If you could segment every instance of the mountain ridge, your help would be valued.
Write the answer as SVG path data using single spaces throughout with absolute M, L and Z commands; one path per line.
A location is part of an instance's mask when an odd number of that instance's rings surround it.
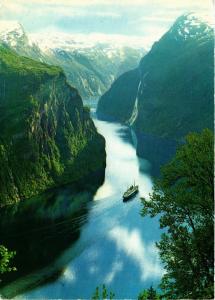
M 126 79 L 116 86 L 117 80 L 106 94 L 100 98 L 97 111 L 98 115 L 112 117 L 112 107 L 115 106 L 115 112 L 114 119 L 117 121 L 128 123 L 133 127 L 137 135 L 137 153 L 147 159 L 159 157 L 165 157 L 164 163 L 171 157 L 175 150 L 177 143 L 183 142 L 185 135 L 191 131 L 201 131 L 204 127 L 213 128 L 213 29 L 205 23 L 195 21 L 190 23 L 192 28 L 188 38 L 186 29 L 183 32 L 185 36 L 181 36 L 181 24 L 189 24 L 184 21 L 192 21 L 193 17 L 183 15 L 176 20 L 171 28 L 161 37 L 159 41 L 154 43 L 151 49 L 141 60 L 136 72 L 140 74 L 139 84 L 135 84 L 135 91 L 128 97 L 120 98 L 113 95 L 122 95 Z M 170 146 L 169 155 L 164 154 L 167 143 Z M 129 107 L 131 114 L 122 116 L 121 111 L 127 111 Z M 130 86 L 134 85 L 134 81 L 130 81 Z M 157 147 L 152 147 L 156 140 Z M 132 110 L 129 100 L 132 99 Z
M 33 39 L 31 35 L 27 35 L 21 24 L 17 23 L 7 25 L 11 28 L 7 30 L 6 29 L 2 30 L 0 24 L 0 43 L 7 45 L 10 49 L 14 50 L 20 55 L 28 57 L 52 65 L 58 65 L 64 70 L 70 83 L 79 90 L 82 97 L 86 99 L 100 96 L 107 90 L 113 81 L 124 72 L 130 69 L 133 69 L 137 64 L 146 50 L 139 48 L 122 46 L 118 47 L 112 41 L 103 42 L 99 41 L 95 42 L 93 40 L 90 42 L 82 37 L 80 40 L 74 40 L 74 36 L 68 34 L 44 37 L 39 39 Z M 47 45 L 43 47 L 44 41 Z M 12 25 L 14 25 L 14 29 L 13 31 Z

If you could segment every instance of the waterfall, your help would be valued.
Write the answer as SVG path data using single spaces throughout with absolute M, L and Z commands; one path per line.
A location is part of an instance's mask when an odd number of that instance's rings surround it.
M 132 125 L 136 119 L 136 118 L 138 114 L 138 97 L 141 84 L 141 79 L 138 86 L 138 88 L 137 93 L 134 106 L 133 110 L 129 119 L 128 122 L 129 125 Z
M 133 124 L 135 121 L 137 117 L 138 113 L 138 98 L 140 93 L 139 92 L 141 87 L 141 83 L 143 88 L 144 87 L 146 86 L 145 81 L 146 78 L 149 73 L 150 72 L 146 72 L 143 77 L 141 81 L 141 78 L 138 86 L 138 88 L 137 93 L 134 106 L 133 110 L 131 114 L 131 116 L 128 121 L 129 126 L 130 125 L 134 125 Z

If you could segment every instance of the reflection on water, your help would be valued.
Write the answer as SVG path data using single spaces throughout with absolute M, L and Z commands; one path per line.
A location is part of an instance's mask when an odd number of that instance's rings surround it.
M 96 286 L 104 283 L 114 291 L 117 298 L 137 298 L 139 291 L 153 284 L 154 288 L 159 281 L 163 271 L 154 242 L 159 240 L 161 232 L 157 219 L 144 218 L 140 217 L 140 196 L 148 197 L 152 187 L 151 177 L 147 173 L 148 167 L 146 161 L 138 159 L 131 141 L 131 135 L 126 127 L 116 124 L 95 120 L 96 125 L 100 133 L 104 135 L 106 139 L 107 163 L 105 182 L 98 190 L 92 202 L 85 206 L 87 213 L 78 216 L 81 221 L 83 215 L 87 216 L 81 224 L 81 229 L 75 243 L 70 241 L 71 235 L 65 235 L 64 230 L 56 237 L 51 249 L 49 248 L 50 252 L 61 243 L 61 233 L 70 245 L 66 247 L 48 270 L 52 269 L 52 274 L 57 270 L 63 269 L 54 282 L 49 282 L 19 296 L 23 299 L 60 298 L 68 299 L 75 298 L 91 298 Z M 122 195 L 125 190 L 134 180 L 140 186 L 140 193 L 131 201 L 123 204 Z M 38 278 L 44 275 L 41 270 L 31 275 L 24 277 L 11 285 L 9 289 L 14 289 L 27 281 L 35 282 L 31 277 Z M 69 226 L 74 226 L 72 218 Z
M 0 230 L 1 242 L 10 249 L 15 249 L 17 253 L 13 262 L 18 270 L 1 276 L 2 281 L 1 286 L 1 293 L 6 297 L 11 297 L 22 291 L 41 284 L 44 282 L 52 280 L 61 273 L 63 268 L 69 260 L 62 261 L 59 266 L 56 261 L 61 253 L 73 245 L 80 235 L 80 229 L 87 221 L 89 201 L 92 200 L 92 194 L 88 192 L 72 192 L 68 189 L 53 191 L 25 202 L 21 202 L 15 206 L 6 208 L 1 213 L 1 223 Z M 35 270 L 38 273 L 32 275 Z
M 105 182 L 101 188 L 98 191 L 95 199 L 98 199 L 114 195 L 120 198 L 123 193 L 127 187 L 131 185 L 134 181 L 139 184 L 141 196 L 147 197 L 151 190 L 152 186 L 151 178 L 139 172 L 142 164 L 144 168 L 145 160 L 139 160 L 136 155 L 135 149 L 131 143 L 131 136 L 128 128 L 116 123 L 110 123 L 96 120 L 96 124 L 100 132 L 105 136 L 106 142 L 107 160 L 107 164 Z M 105 195 L 107 191 L 110 195 Z

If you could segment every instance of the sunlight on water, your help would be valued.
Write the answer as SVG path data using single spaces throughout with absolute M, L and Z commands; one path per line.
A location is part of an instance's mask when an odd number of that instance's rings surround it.
M 140 196 L 147 197 L 150 192 L 152 188 L 152 183 L 150 178 L 144 174 L 140 174 L 139 169 L 140 168 L 139 161 L 136 155 L 136 151 L 132 144 L 131 145 L 131 140 L 127 137 L 128 141 L 119 138 L 119 131 L 125 134 L 128 133 L 128 129 L 124 126 L 114 123 L 110 123 L 96 120 L 95 123 L 100 133 L 105 136 L 106 141 L 107 163 L 106 174 L 106 178 L 105 182 L 102 187 L 99 188 L 95 197 L 95 200 L 103 199 L 117 193 L 122 193 L 129 186 L 134 183 L 138 184 L 140 189 Z

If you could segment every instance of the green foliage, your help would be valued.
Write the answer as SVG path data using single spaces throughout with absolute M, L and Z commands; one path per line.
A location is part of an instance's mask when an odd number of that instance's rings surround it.
M 162 280 L 161 287 L 165 297 L 172 299 L 185 298 L 200 298 L 204 299 L 213 298 L 213 237 L 214 235 L 213 218 L 214 213 L 213 200 L 213 134 L 210 130 L 206 129 L 200 134 L 194 133 L 188 135 L 186 139 L 186 143 L 178 149 L 176 155 L 171 162 L 162 168 L 162 176 L 155 184 L 153 192 L 150 196 L 150 201 L 143 199 L 143 203 L 142 216 L 148 214 L 152 217 L 159 215 L 161 228 L 166 228 L 166 232 L 162 236 L 161 241 L 157 244 L 166 272 Z
M 5 247 L 2 245 L 0 245 L 0 274 L 7 273 L 7 272 L 16 271 L 16 268 L 10 266 L 11 261 L 15 255 L 17 253 L 14 251 L 10 251 Z
M 138 300 L 159 300 L 160 298 L 160 296 L 152 286 L 148 289 L 146 289 L 141 292 L 138 296 Z
M 157 295 L 156 291 L 154 290 L 152 286 L 148 289 L 147 293 L 148 291 L 148 299 L 157 299 L 158 298 Z
M 148 294 L 147 290 L 143 290 L 143 291 L 139 293 L 138 298 L 138 300 L 147 300 Z
M 62 74 L 62 70 L 59 67 L 51 66 L 38 62 L 26 57 L 17 56 L 14 52 L 0 45 L 0 53 L 1 63 L 3 66 L 3 68 L 1 68 L 1 72 L 8 73 L 12 73 L 17 72 L 21 75 L 26 75 L 32 73 L 37 75 L 36 77 L 38 78 L 46 73 L 48 75 L 53 76 L 58 75 L 60 71 Z
M 114 299 L 115 295 L 112 291 L 108 291 L 105 285 L 103 284 L 101 288 L 97 287 L 96 288 L 96 289 L 92 297 L 92 300 L 109 299 Z
M 84 107 L 84 112 L 89 115 L 90 113 L 90 107 L 86 105 Z
M 20 57 L 10 50 L 0 46 L 0 166 L 0 206 L 13 203 L 21 199 L 29 198 L 40 193 L 49 188 L 75 182 L 84 177 L 92 171 L 103 170 L 105 157 L 103 138 L 98 134 L 89 114 L 84 111 L 82 101 L 76 90 L 67 83 L 66 78 L 61 69 L 43 64 L 24 57 Z M 95 158 L 89 159 L 90 153 L 99 153 Z

